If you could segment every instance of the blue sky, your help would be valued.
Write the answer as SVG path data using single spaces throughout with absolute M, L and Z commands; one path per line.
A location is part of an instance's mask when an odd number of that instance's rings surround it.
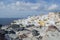
M 51 11 L 55 11 L 53 12 L 58 11 L 60 11 L 60 0 L 0 0 L 0 18 L 19 18 L 17 17 L 21 18 L 19 17 L 25 17 L 31 15 L 38 15 L 42 13 L 47 13 Z

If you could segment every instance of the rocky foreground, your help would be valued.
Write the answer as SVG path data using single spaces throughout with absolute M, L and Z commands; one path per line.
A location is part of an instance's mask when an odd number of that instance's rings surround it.
M 13 24 L 12 22 L 11 25 L 1 27 L 0 34 L 4 35 L 4 37 L 5 39 L 3 40 L 60 40 L 60 19 L 59 15 L 60 15 L 59 13 L 50 12 L 50 13 L 45 15 L 41 15 L 29 17 L 26 19 L 14 20 Z

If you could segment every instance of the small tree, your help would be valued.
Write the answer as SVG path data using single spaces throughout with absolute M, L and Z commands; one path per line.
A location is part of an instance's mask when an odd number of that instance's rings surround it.
M 0 30 L 2 26 L 2 25 L 1 23 L 0 26 Z

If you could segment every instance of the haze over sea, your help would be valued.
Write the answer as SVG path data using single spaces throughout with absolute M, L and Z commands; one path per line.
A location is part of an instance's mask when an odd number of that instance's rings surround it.
M 15 20 L 22 19 L 20 18 L 0 18 L 0 24 L 4 25 L 8 25 Z

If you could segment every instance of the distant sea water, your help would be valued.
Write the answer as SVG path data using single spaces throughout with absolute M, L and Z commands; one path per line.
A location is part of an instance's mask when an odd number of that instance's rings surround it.
M 8 25 L 15 20 L 22 19 L 20 18 L 0 18 L 0 24 L 4 25 Z

